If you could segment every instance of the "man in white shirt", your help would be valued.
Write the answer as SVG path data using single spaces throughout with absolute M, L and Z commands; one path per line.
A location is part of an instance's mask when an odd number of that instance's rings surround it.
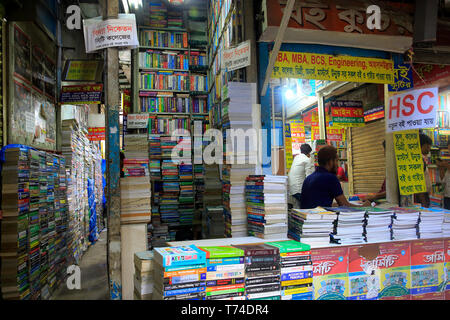
M 307 144 L 303 144 L 300 148 L 301 154 L 297 155 L 294 159 L 290 170 L 288 176 L 289 191 L 289 195 L 293 197 L 297 203 L 293 205 L 296 208 L 300 208 L 301 198 L 301 194 L 303 183 L 307 176 L 308 176 L 314 172 L 314 164 L 311 158 L 311 154 L 312 150 L 311 146 Z

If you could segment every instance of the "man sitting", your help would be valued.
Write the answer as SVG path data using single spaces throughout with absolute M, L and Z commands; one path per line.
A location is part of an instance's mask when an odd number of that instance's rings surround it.
M 302 187 L 302 194 L 301 209 L 310 209 L 318 207 L 331 207 L 333 203 L 333 199 L 336 199 L 339 206 L 354 207 L 362 207 L 360 206 L 351 204 L 345 197 L 339 180 L 336 175 L 338 166 L 338 157 L 336 148 L 332 146 L 325 146 L 318 151 L 318 161 L 319 167 L 317 167 L 315 172 L 306 178 Z M 366 201 L 362 206 L 363 207 L 371 206 L 370 202 Z

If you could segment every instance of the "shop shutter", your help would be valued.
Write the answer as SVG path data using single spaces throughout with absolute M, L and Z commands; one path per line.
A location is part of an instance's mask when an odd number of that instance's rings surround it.
M 363 127 L 351 129 L 350 144 L 349 173 L 352 180 L 350 192 L 354 194 L 367 193 L 375 193 L 380 190 L 384 180 L 386 171 L 385 164 L 385 156 L 382 143 L 385 138 L 385 119 L 370 123 Z

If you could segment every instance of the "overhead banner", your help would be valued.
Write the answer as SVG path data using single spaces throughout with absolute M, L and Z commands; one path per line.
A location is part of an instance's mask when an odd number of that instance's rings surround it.
M 64 104 L 101 104 L 103 89 L 103 84 L 96 84 L 94 85 L 81 85 L 63 86 L 61 92 L 61 103 Z
M 222 68 L 228 71 L 232 71 L 250 66 L 251 64 L 251 45 L 250 41 L 246 41 L 233 48 L 223 50 Z
M 333 126 L 342 127 L 360 127 L 365 125 L 364 118 L 364 112 L 362 102 L 358 101 L 332 101 L 328 104 L 331 108 L 331 121 L 333 122 Z
M 102 49 L 114 47 L 125 47 L 132 49 L 139 47 L 135 15 L 133 14 L 119 14 L 118 19 L 114 19 L 102 20 L 102 17 L 98 17 L 91 19 L 87 19 L 83 20 L 83 25 L 86 53 L 90 53 Z
M 439 106 L 438 88 L 429 88 L 410 91 L 392 96 L 389 100 L 389 104 L 387 118 L 387 132 L 392 132 L 406 130 L 410 130 L 428 128 L 434 128 L 436 125 L 436 120 L 437 110 Z
M 127 129 L 144 129 L 148 128 L 149 118 L 149 114 L 128 114 L 127 117 Z
M 394 147 L 397 165 L 397 170 L 400 193 L 402 195 L 410 195 L 418 193 L 426 192 L 426 185 L 424 173 L 424 167 L 422 157 L 418 130 L 410 130 L 406 131 L 398 132 L 394 134 Z
M 295 78 L 321 80 L 358 82 L 386 84 L 394 84 L 395 79 L 394 72 L 394 63 L 392 60 L 372 58 L 345 56 L 336 56 L 323 54 L 290 52 L 281 51 L 278 55 L 272 74 L 272 78 Z

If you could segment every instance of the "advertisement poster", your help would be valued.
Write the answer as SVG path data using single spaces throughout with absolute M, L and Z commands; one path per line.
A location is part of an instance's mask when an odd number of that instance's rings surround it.
M 397 170 L 400 193 L 402 195 L 409 195 L 426 191 L 426 185 L 424 173 L 424 169 L 420 146 L 419 134 L 418 130 L 408 131 L 396 132 L 394 135 L 394 147 L 397 166 Z
M 428 128 L 434 128 L 436 125 L 436 119 L 439 103 L 438 88 L 428 88 L 409 91 L 390 97 L 389 101 L 387 119 L 387 133 L 405 130 L 410 130 Z
M 380 288 L 379 299 L 385 299 L 389 300 L 396 299 L 402 299 L 410 300 L 410 246 L 409 242 L 394 242 L 392 243 L 384 243 L 380 245 L 380 254 L 376 259 L 375 263 L 376 267 L 380 269 Z
M 450 300 L 450 239 L 446 239 L 444 242 L 445 259 L 444 270 L 444 275 L 446 278 L 446 283 L 445 294 L 446 300 Z
M 98 18 L 88 19 L 83 20 L 83 27 L 86 53 L 90 53 L 102 49 L 114 47 L 126 47 L 132 49 L 137 48 L 139 45 L 137 33 L 135 14 L 119 14 L 119 19 L 114 19 L 102 20 Z
M 305 129 L 304 124 L 302 120 L 292 120 L 288 122 L 290 123 L 291 135 L 292 143 L 293 155 L 297 155 L 301 153 L 300 150 L 301 145 L 305 143 L 306 139 Z
M 311 251 L 311 256 L 313 264 L 313 286 L 314 300 L 346 300 L 348 296 L 348 276 L 347 272 L 348 262 L 348 248 L 327 248 L 325 249 L 315 249 Z
M 122 100 L 122 104 L 124 115 L 128 115 L 131 111 L 131 95 L 130 90 L 125 90 L 123 91 Z
M 149 119 L 149 114 L 128 114 L 127 119 L 127 129 L 145 129 L 148 127 Z
M 389 84 L 388 87 L 389 92 L 398 92 L 411 89 L 414 87 L 413 82 L 413 73 L 412 68 L 410 64 L 399 64 L 395 63 L 394 68 L 394 77 L 395 81 L 393 85 Z
M 94 128 L 88 128 L 88 139 L 91 141 L 102 141 L 106 139 L 105 134 L 105 127 L 98 127 Z
M 394 84 L 394 63 L 392 60 L 372 58 L 347 56 L 336 56 L 323 54 L 280 51 L 276 60 L 272 75 L 272 78 L 293 78 L 321 80 L 357 82 L 386 84 L 387 83 Z
M 326 128 L 327 134 L 327 140 L 330 141 L 345 141 L 345 128 L 340 128 L 328 127 Z
M 292 165 L 293 161 L 292 142 L 290 124 L 286 122 L 285 127 L 284 144 L 285 148 L 286 166 L 286 173 L 289 171 Z
M 411 295 L 418 295 L 445 291 L 446 281 L 444 274 L 445 255 L 444 252 L 444 240 L 424 240 L 422 241 L 415 241 L 411 243 Z
M 376 262 L 378 258 L 374 260 L 368 261 L 363 257 L 360 256 L 359 251 L 359 247 L 349 247 L 349 265 L 348 269 L 349 283 L 349 291 L 348 300 L 377 300 L 380 290 L 381 285 L 380 280 L 380 271 L 376 266 Z
M 14 25 L 14 74 L 24 81 L 30 82 L 32 73 L 30 54 L 31 56 L 31 45 L 30 38 L 16 25 Z
M 364 113 L 363 106 L 361 101 L 331 101 L 327 106 L 331 107 L 331 120 L 334 127 L 360 127 L 365 125 L 364 117 Z
M 364 113 L 364 120 L 366 123 L 380 119 L 384 119 L 385 115 L 385 110 L 384 106 L 380 106 L 366 111 Z

